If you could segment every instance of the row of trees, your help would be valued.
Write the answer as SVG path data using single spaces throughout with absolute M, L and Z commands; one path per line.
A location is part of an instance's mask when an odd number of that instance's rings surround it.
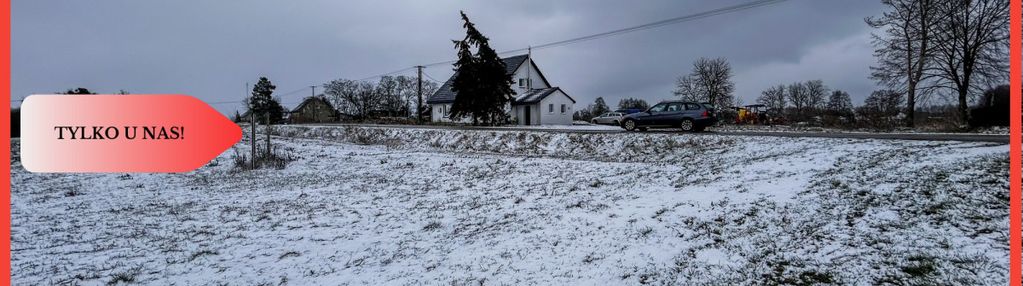
M 893 91 L 905 95 L 906 103 L 905 126 L 914 127 L 916 106 L 920 100 L 935 94 L 954 94 L 960 122 L 965 123 L 970 122 L 969 102 L 984 90 L 1005 82 L 1008 74 L 1008 52 L 1009 0 L 882 0 L 888 8 L 881 16 L 867 18 L 865 23 L 881 32 L 873 34 L 873 42 L 878 63 L 872 67 L 872 78 Z
M 829 126 L 884 128 L 894 127 L 904 116 L 903 110 L 904 98 L 899 92 L 891 90 L 881 90 L 875 91 L 865 99 L 864 104 L 858 107 L 853 106 L 850 94 L 841 90 L 832 90 L 821 80 L 810 80 L 808 81 L 777 85 L 764 90 L 757 99 L 757 103 L 765 106 L 768 110 L 768 116 L 775 118 L 780 118 L 784 121 L 794 121 L 813 122 Z
M 778 115 L 785 115 L 788 120 L 803 121 L 826 114 L 833 115 L 847 115 L 852 112 L 852 104 L 849 94 L 840 90 L 831 91 L 821 80 L 811 80 L 803 82 L 795 82 L 787 85 L 781 84 L 764 90 L 757 99 L 757 103 L 764 105 Z
M 377 82 L 360 81 L 344 79 L 334 80 L 323 85 L 324 90 L 323 95 L 339 113 L 358 119 L 367 119 L 379 116 L 401 116 L 413 118 L 419 98 L 418 90 L 419 86 L 417 78 L 402 76 L 384 76 Z M 285 109 L 277 98 L 273 98 L 273 93 L 276 88 L 267 77 L 261 77 L 253 88 L 251 96 L 245 99 L 247 110 L 254 111 L 258 122 L 265 122 L 278 123 L 282 122 Z M 423 82 L 422 88 L 424 98 L 436 91 L 438 85 L 433 82 Z
M 402 76 L 383 76 L 376 83 L 372 82 L 343 79 L 334 80 L 323 85 L 325 98 L 341 113 L 359 118 L 371 118 L 375 116 L 401 116 L 414 118 L 419 100 L 419 81 L 416 77 Z M 423 101 L 439 88 L 436 82 L 423 81 L 422 85 Z
M 649 108 L 649 104 L 645 100 L 636 98 L 629 98 L 621 99 L 618 104 L 616 109 L 612 110 L 606 103 L 602 97 L 598 97 L 593 104 L 591 104 L 584 108 L 578 109 L 573 115 L 573 120 L 588 121 L 593 118 L 615 110 L 645 110 Z
M 864 103 L 857 107 L 853 105 L 849 94 L 841 90 L 830 90 L 820 79 L 803 82 L 797 82 L 786 85 L 779 85 L 763 90 L 756 103 L 765 105 L 768 110 L 767 117 L 780 118 L 784 121 L 802 121 L 838 127 L 861 127 L 879 129 L 887 129 L 906 125 L 906 119 L 909 115 L 906 94 L 897 90 L 885 89 L 875 91 L 865 98 Z M 986 90 L 974 110 L 979 114 L 974 114 L 969 124 L 977 127 L 1008 124 L 1008 102 L 1009 94 L 1008 85 Z M 933 105 L 926 107 L 916 107 L 913 113 L 923 112 L 944 122 L 959 113 L 959 105 Z

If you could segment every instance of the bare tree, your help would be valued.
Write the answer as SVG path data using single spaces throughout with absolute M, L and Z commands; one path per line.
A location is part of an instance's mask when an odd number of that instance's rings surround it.
M 766 106 L 770 110 L 775 110 L 772 112 L 780 113 L 784 112 L 787 105 L 786 94 L 786 89 L 784 85 L 780 85 L 771 87 L 763 91 L 760 97 L 758 97 L 757 102 Z
M 403 101 L 401 93 L 401 87 L 398 78 L 391 76 L 382 76 L 376 86 L 376 98 L 379 100 L 375 110 L 380 113 L 386 114 L 386 116 L 393 116 L 405 113 L 407 105 Z
M 961 122 L 969 122 L 969 100 L 971 96 L 981 93 L 986 88 L 996 85 L 1007 78 L 1008 70 L 1008 52 L 1009 0 L 948 0 L 936 5 L 940 18 L 934 31 L 935 59 L 936 63 L 934 71 L 941 86 L 956 92 L 958 99 L 958 109 Z
M 403 101 L 403 108 L 410 117 L 416 112 L 419 94 L 418 93 L 418 78 L 407 76 L 399 76 L 395 78 L 397 79 L 399 92 Z M 424 100 L 436 91 L 438 87 L 437 82 L 427 81 L 422 81 L 422 92 Z M 424 109 L 428 107 L 427 105 Z
M 712 103 L 720 107 L 729 106 L 734 103 L 734 84 L 731 79 L 732 73 L 730 65 L 725 58 L 717 58 L 713 59 L 699 58 L 693 65 L 692 72 L 688 75 L 680 77 L 676 85 L 675 94 L 687 100 Z
M 356 115 L 362 118 L 366 117 L 369 111 L 376 107 L 376 103 L 378 102 L 376 88 L 372 83 L 345 79 L 337 79 L 323 85 L 326 98 L 342 113 L 352 115 Z
M 415 77 L 401 76 L 397 76 L 396 80 L 398 87 L 398 91 L 401 102 L 401 110 L 405 112 L 401 114 L 407 117 L 412 117 L 414 107 L 415 109 L 418 97 L 417 88 L 418 81 Z M 424 96 L 428 96 L 430 94 L 424 94 Z M 424 82 L 425 86 L 428 82 Z
M 831 94 L 827 103 L 825 110 L 830 114 L 841 116 L 849 114 L 853 112 L 853 107 L 850 96 L 847 92 L 839 90 L 834 90 Z
M 808 92 L 805 84 L 801 82 L 796 82 L 788 85 L 786 95 L 787 101 L 791 103 L 793 107 L 793 118 L 796 120 L 805 120 L 807 117 L 807 110 L 809 105 Z
M 806 105 L 810 114 L 815 114 L 824 107 L 827 94 L 829 92 L 829 88 L 825 86 L 822 80 L 811 80 L 804 83 L 806 94 Z
M 323 84 L 324 91 L 323 93 L 327 99 L 340 113 L 353 115 L 357 113 L 354 103 L 354 95 L 358 87 L 358 82 L 353 80 L 342 79 L 339 79 Z
M 886 87 L 906 94 L 906 126 L 913 127 L 915 122 L 915 110 L 918 94 L 929 90 L 928 86 L 921 86 L 922 82 L 928 79 L 928 69 L 932 66 L 934 30 L 938 21 L 937 2 L 932 0 L 883 0 L 882 3 L 890 8 L 879 17 L 870 17 L 866 19 L 867 24 L 873 28 L 883 30 L 883 35 L 872 34 L 875 50 L 874 54 L 878 61 L 877 65 L 871 67 L 872 71 L 871 77 Z
M 873 128 L 884 129 L 888 129 L 898 125 L 900 109 L 904 102 L 902 94 L 893 90 L 880 90 L 872 93 L 865 101 L 863 106 L 857 108 L 857 113 L 866 120 L 861 121 Z
M 692 75 L 683 75 L 678 78 L 676 82 L 676 87 L 673 93 L 677 96 L 681 98 L 682 100 L 700 102 L 706 101 L 705 94 Z
M 837 125 L 850 122 L 854 119 L 854 111 L 850 96 L 847 92 L 839 90 L 835 90 L 831 94 L 825 107 L 824 118 L 824 123 L 830 125 Z

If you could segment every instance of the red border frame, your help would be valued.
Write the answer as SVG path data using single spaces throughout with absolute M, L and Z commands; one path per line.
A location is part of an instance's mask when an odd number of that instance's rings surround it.
M 1021 43 L 1021 29 L 1023 25 L 1021 18 L 1023 11 L 1021 0 L 1011 0 L 1010 5 L 1010 86 L 1011 90 L 1010 147 L 1010 219 L 1009 236 L 1010 250 L 1009 285 L 1021 285 L 1023 273 L 1021 267 L 1023 260 L 1021 253 L 1021 236 L 1023 232 L 1021 228 L 1021 216 L 1023 216 L 1023 207 L 1021 199 L 1021 162 L 1022 158 L 1021 153 L 1021 126 L 1023 119 L 1021 99 L 1023 88 L 1021 74 L 1021 55 L 1023 47 Z
M 1021 43 L 1021 35 L 1023 11 L 1023 0 L 1010 0 L 1010 85 L 1011 89 L 1010 150 L 1010 210 L 1009 241 L 1010 245 L 1009 266 L 1009 285 L 1023 285 L 1023 256 L 1021 252 L 1023 248 L 1021 221 L 1023 217 L 1023 201 L 1021 201 L 1021 185 L 1023 181 L 1021 163 L 1023 156 L 1021 151 L 1023 119 L 1023 104 L 1021 100 L 1023 88 L 1023 76 L 1021 70 L 1023 47 Z M 0 277 L 9 277 L 4 281 L 0 281 L 4 285 L 11 285 L 11 188 L 10 165 L 0 164 L 0 186 L 0 250 Z M 0 16 L 3 20 L 2 27 L 0 58 L 0 90 L 0 97 L 5 103 L 11 100 L 11 0 L 0 0 Z M 6 158 L 10 158 L 10 108 L 0 110 L 0 150 Z
M 11 285 L 11 186 L 10 165 L 0 164 L 2 190 L 0 190 L 0 234 L 0 251 L 3 265 L 0 265 L 0 277 L 8 277 L 3 284 Z M 3 20 L 2 34 L 0 37 L 3 42 L 0 59 L 0 65 L 2 69 L 0 73 L 0 98 L 5 102 L 10 102 L 11 95 L 11 5 L 10 0 L 0 0 L 0 16 Z M 0 142 L 0 148 L 6 158 L 10 158 L 10 118 L 10 108 L 0 108 L 4 110 L 0 114 L 0 134 L 3 138 Z

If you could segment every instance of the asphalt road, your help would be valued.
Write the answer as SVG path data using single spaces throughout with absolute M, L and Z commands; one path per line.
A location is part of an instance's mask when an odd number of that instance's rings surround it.
M 782 137 L 839 138 L 864 139 L 899 140 L 942 141 L 987 142 L 1005 144 L 1009 144 L 1009 135 L 1003 135 L 960 133 L 877 133 L 855 132 L 783 132 L 743 131 L 708 131 L 697 134 L 733 136 L 763 136 Z M 331 126 L 352 126 L 375 127 L 419 129 L 468 130 L 519 131 L 551 132 L 562 133 L 621 134 L 634 134 L 623 130 L 596 130 L 561 128 L 497 127 L 483 127 L 440 125 L 393 125 L 371 124 L 306 124 L 310 125 Z M 653 129 L 649 131 L 636 133 L 678 133 L 682 131 L 669 129 Z

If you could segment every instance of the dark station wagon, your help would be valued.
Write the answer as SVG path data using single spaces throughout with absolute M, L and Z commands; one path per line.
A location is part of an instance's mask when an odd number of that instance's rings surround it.
M 637 130 L 644 131 L 650 128 L 678 128 L 688 132 L 697 132 L 702 131 L 707 127 L 718 122 L 713 109 L 709 104 L 683 101 L 666 101 L 657 104 L 642 112 L 630 114 L 622 118 L 621 124 L 622 128 L 631 131 Z

